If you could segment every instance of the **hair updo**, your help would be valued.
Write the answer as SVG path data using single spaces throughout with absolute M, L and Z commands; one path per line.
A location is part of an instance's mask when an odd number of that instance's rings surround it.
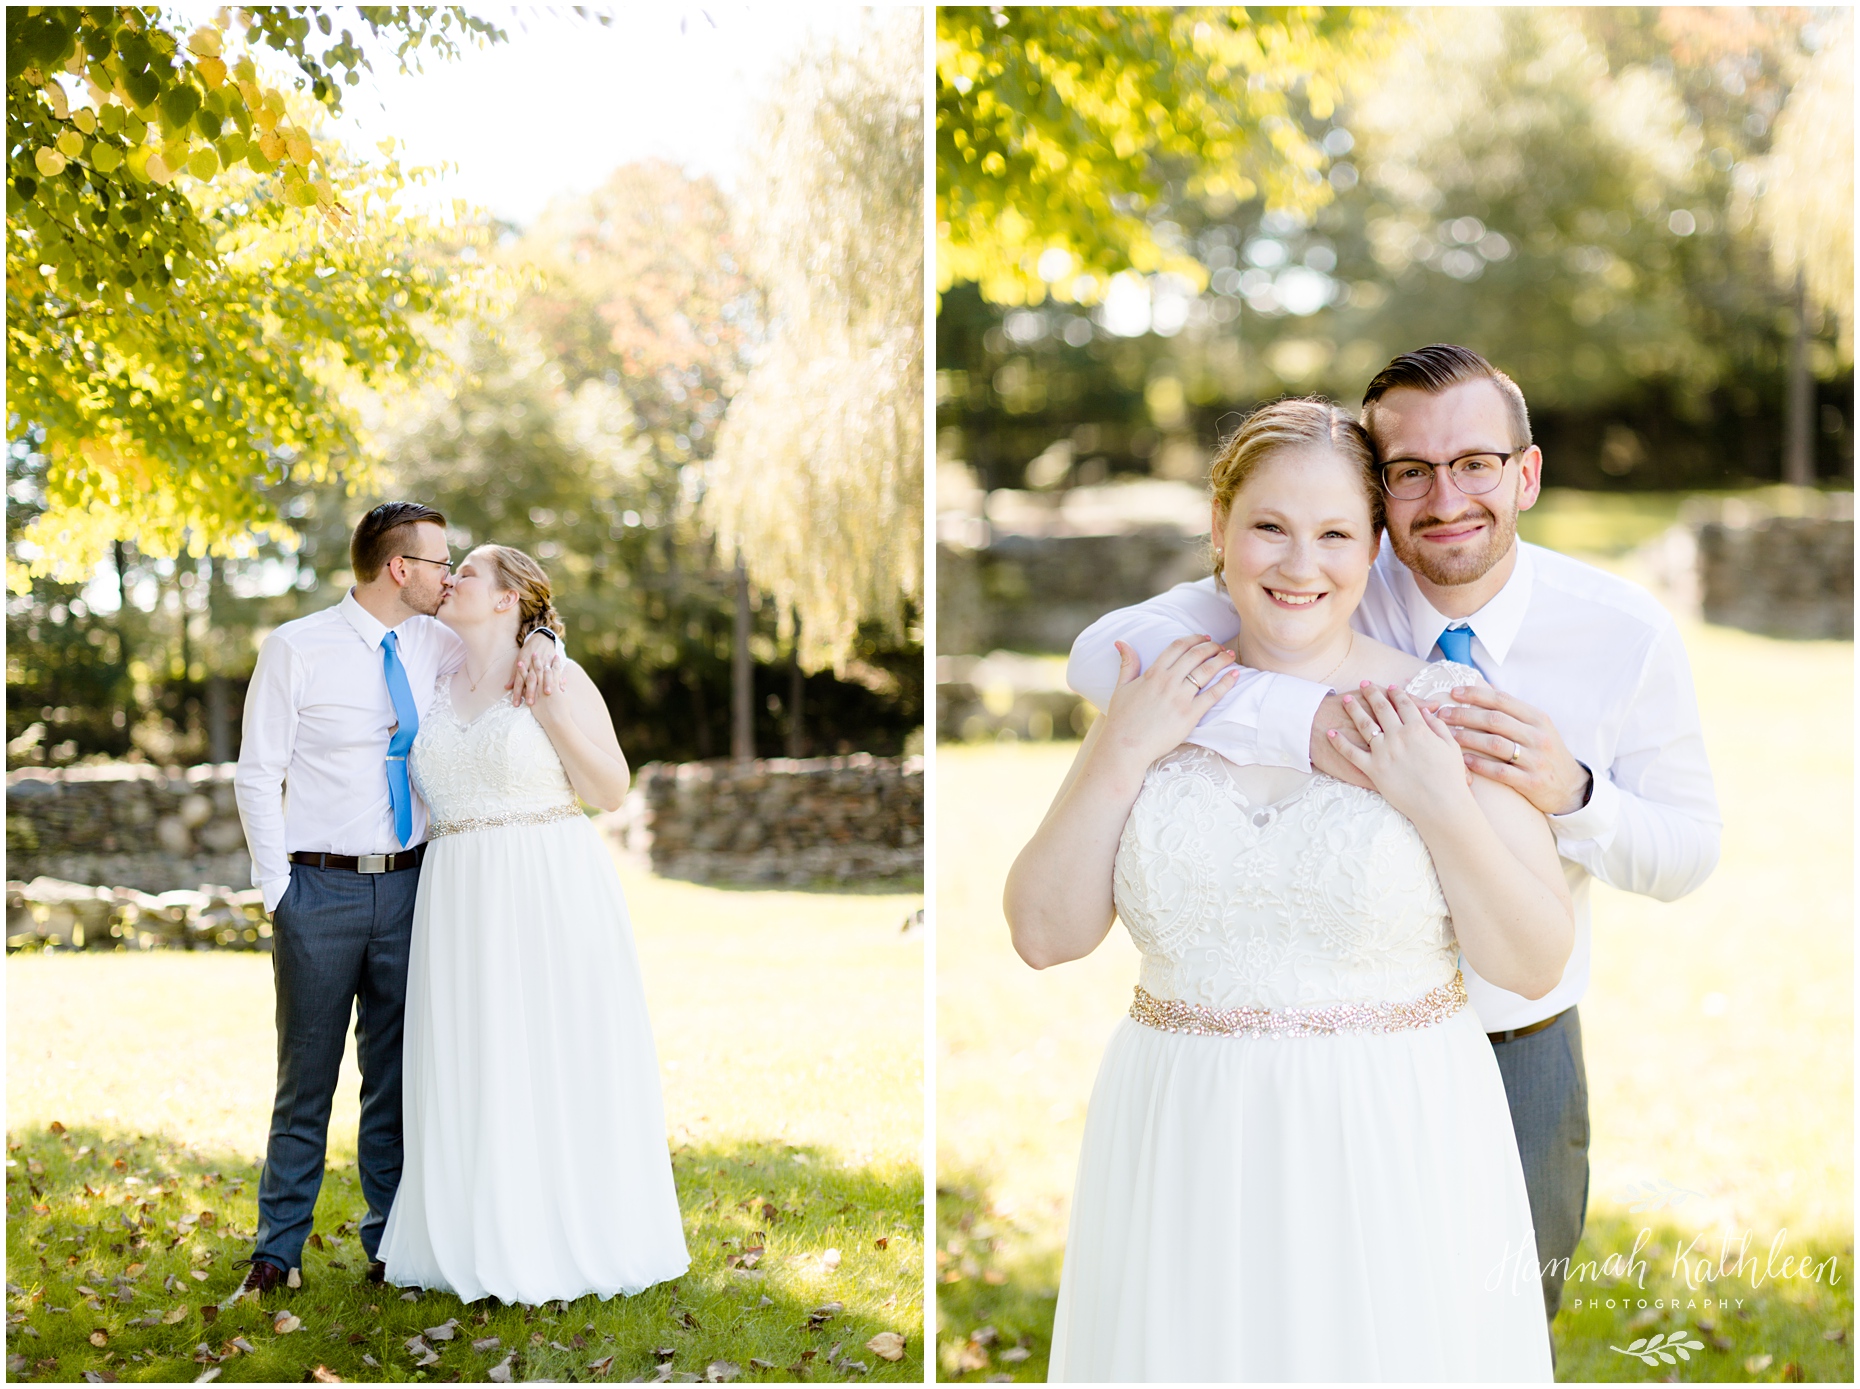
M 1375 534 L 1379 534 L 1385 525 L 1384 499 L 1374 451 L 1366 431 L 1348 412 L 1322 397 L 1284 398 L 1256 409 L 1222 444 L 1210 468 L 1210 489 L 1213 502 L 1223 517 L 1229 514 L 1234 498 L 1263 462 L 1283 451 L 1316 446 L 1328 447 L 1357 470 Z M 1211 538 L 1218 547 L 1219 534 Z
M 516 640 L 520 647 L 531 632 L 540 627 L 547 627 L 561 636 L 561 620 L 551 602 L 551 587 L 546 573 L 537 561 L 521 550 L 496 544 L 486 544 L 473 551 L 491 561 L 493 586 L 501 590 L 514 591 L 518 598 L 519 618 Z

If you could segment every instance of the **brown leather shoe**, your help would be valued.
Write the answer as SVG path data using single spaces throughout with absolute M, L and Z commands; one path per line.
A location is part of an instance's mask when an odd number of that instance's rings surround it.
M 254 1259 L 249 1261 L 250 1267 L 240 1287 L 227 1303 L 232 1303 L 249 1296 L 257 1299 L 286 1284 L 288 1275 L 286 1270 L 266 1260 Z

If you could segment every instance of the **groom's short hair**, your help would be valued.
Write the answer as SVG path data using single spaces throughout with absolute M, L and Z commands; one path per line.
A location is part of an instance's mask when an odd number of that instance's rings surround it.
M 1521 449 L 1533 443 L 1528 411 L 1522 392 L 1515 382 L 1474 350 L 1450 344 L 1435 344 L 1396 356 L 1371 380 L 1362 400 L 1361 423 L 1375 441 L 1374 405 L 1384 394 L 1394 389 L 1413 389 L 1434 395 L 1469 380 L 1488 380 L 1496 386 L 1505 401 L 1510 419 L 1513 449 Z
M 384 503 L 374 508 L 361 519 L 353 533 L 350 549 L 352 571 L 358 583 L 373 582 L 391 558 L 400 553 L 409 539 L 408 528 L 425 521 L 444 527 L 445 517 L 437 510 L 421 503 L 398 501 Z

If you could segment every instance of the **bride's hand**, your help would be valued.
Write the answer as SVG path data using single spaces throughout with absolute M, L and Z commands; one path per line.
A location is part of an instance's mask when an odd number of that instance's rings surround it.
M 1162 651 L 1147 671 L 1139 672 L 1140 662 L 1136 652 L 1123 642 L 1115 643 L 1121 659 L 1118 683 L 1105 714 L 1104 744 L 1144 767 L 1175 748 L 1189 735 L 1204 714 L 1231 688 L 1238 673 L 1235 654 L 1204 636 L 1178 638 Z
M 1368 750 L 1359 749 L 1339 730 L 1329 730 L 1329 740 L 1393 807 L 1418 824 L 1438 812 L 1462 810 L 1472 801 L 1463 756 L 1450 730 L 1437 716 L 1394 685 L 1385 690 L 1365 682 L 1357 694 L 1344 694 L 1344 706 Z

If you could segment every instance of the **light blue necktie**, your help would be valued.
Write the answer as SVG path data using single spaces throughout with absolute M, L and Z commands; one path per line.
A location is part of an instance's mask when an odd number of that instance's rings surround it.
M 1468 627 L 1448 627 L 1442 631 L 1438 639 L 1438 647 L 1446 660 L 1476 668 L 1472 659 L 1471 650 L 1473 631 Z
M 382 641 L 385 680 L 399 724 L 391 739 L 385 762 L 397 837 L 404 848 L 412 835 L 411 790 L 407 765 L 407 757 L 418 731 L 418 715 L 404 669 L 398 657 L 396 632 L 388 631 Z

